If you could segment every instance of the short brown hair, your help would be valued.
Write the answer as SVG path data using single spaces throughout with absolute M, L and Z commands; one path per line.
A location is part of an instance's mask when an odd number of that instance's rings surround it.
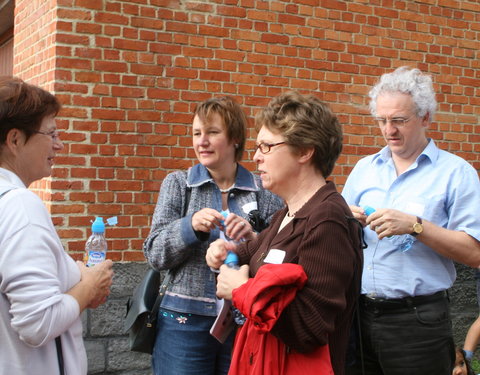
M 7 133 L 12 129 L 18 129 L 24 132 L 27 140 L 40 128 L 42 120 L 49 115 L 57 115 L 62 106 L 56 97 L 47 91 L 39 87 L 27 83 L 19 78 L 10 76 L 0 76 L 0 144 L 5 144 Z
M 256 114 L 255 127 L 258 133 L 263 125 L 270 131 L 283 136 L 287 144 L 298 150 L 310 147 L 314 147 L 313 164 L 322 174 L 326 178 L 330 175 L 341 152 L 343 137 L 341 127 L 337 118 L 327 105 L 312 95 L 302 95 L 297 92 L 292 91 L 280 95 L 272 99 L 268 105 Z
M 226 96 L 211 98 L 199 104 L 195 109 L 194 116 L 198 115 L 198 116 L 203 122 L 210 121 L 212 114 L 218 114 L 221 118 L 226 129 L 228 138 L 230 142 L 235 142 L 235 160 L 240 162 L 244 151 L 246 139 L 247 118 L 240 106 L 232 97 Z

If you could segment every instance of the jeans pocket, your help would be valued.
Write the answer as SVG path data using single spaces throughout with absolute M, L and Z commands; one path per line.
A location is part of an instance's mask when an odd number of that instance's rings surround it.
M 433 325 L 447 322 L 449 319 L 449 313 L 445 303 L 442 300 L 442 303 L 428 304 L 423 305 L 414 307 L 414 309 L 418 322 L 425 325 Z

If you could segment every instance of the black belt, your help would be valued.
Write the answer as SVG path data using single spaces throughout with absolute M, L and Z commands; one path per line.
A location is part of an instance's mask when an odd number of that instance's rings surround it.
M 370 297 L 366 295 L 361 295 L 360 300 L 361 304 L 367 309 L 388 310 L 399 309 L 411 307 L 418 306 L 443 300 L 447 299 L 447 291 L 440 291 L 430 295 L 412 296 L 396 299 L 380 298 Z

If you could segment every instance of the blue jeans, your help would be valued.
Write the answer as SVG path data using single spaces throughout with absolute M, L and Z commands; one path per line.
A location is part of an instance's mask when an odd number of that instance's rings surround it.
M 157 329 L 157 334 L 152 357 L 152 365 L 155 375 L 226 375 L 229 369 L 234 336 L 235 332 L 231 334 L 224 344 L 220 343 L 208 332 L 215 321 L 215 317 L 187 314 L 161 309 L 158 316 Z
M 365 375 L 451 375 L 455 358 L 455 353 L 450 316 L 448 299 L 441 300 L 417 306 L 412 306 L 388 311 L 368 308 L 363 303 L 359 303 Z M 361 374 L 360 346 L 357 344 L 357 353 L 356 364 L 352 367 L 347 367 L 346 375 L 356 375 Z

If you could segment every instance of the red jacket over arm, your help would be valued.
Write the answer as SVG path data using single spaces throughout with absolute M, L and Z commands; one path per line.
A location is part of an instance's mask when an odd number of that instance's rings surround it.
M 328 345 L 324 345 L 309 355 L 305 355 L 297 353 L 287 353 L 287 348 L 283 342 L 269 333 L 277 321 L 285 307 L 291 303 L 298 291 L 302 289 L 308 278 L 300 265 L 285 263 L 287 264 L 268 264 L 260 268 L 255 278 L 251 278 L 247 283 L 233 291 L 233 300 L 236 306 L 243 312 L 247 319 L 245 325 L 240 328 L 235 340 L 234 350 L 229 375 L 268 375 L 285 374 L 320 375 L 333 374 Z

